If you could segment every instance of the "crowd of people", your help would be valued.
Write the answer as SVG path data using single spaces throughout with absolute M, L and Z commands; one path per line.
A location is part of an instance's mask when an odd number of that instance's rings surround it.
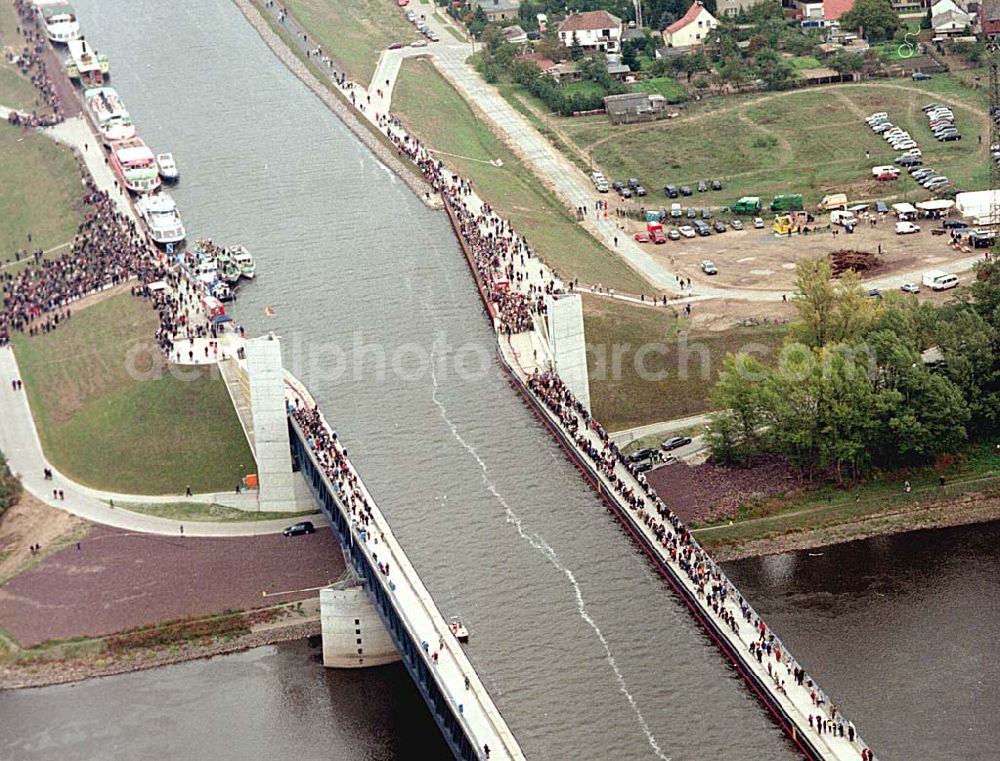
M 62 107 L 54 82 L 48 71 L 43 55 L 47 47 L 47 39 L 33 3 L 29 0 L 14 0 L 19 19 L 18 34 L 24 37 L 26 44 L 19 53 L 11 52 L 7 55 L 8 62 L 15 63 L 21 73 L 30 79 L 49 113 L 39 114 L 37 108 L 30 114 L 22 114 L 12 111 L 7 120 L 13 125 L 22 125 L 29 128 L 54 125 L 63 121 Z

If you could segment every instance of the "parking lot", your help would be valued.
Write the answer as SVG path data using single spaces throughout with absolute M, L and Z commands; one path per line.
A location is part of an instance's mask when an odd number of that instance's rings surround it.
M 843 250 L 855 250 L 881 253 L 881 266 L 863 275 L 863 279 L 915 271 L 914 281 L 919 281 L 921 271 L 935 269 L 950 270 L 948 264 L 969 255 L 950 248 L 948 235 L 932 235 L 931 230 L 942 226 L 940 220 L 919 219 L 920 232 L 908 235 L 896 235 L 894 229 L 895 219 L 890 215 L 872 227 L 862 221 L 851 235 L 839 228 L 836 237 L 827 229 L 804 235 L 777 238 L 771 230 L 772 215 L 767 215 L 764 229 L 754 229 L 747 223 L 743 231 L 730 230 L 721 234 L 713 232 L 710 236 L 669 240 L 664 244 L 640 243 L 647 252 L 684 277 L 690 277 L 694 282 L 748 289 L 758 288 L 766 290 L 793 289 L 796 263 L 804 259 L 813 259 Z M 701 262 L 709 259 L 717 266 L 718 274 L 709 277 L 702 272 Z M 630 219 L 625 225 L 629 236 L 642 231 L 646 226 Z M 827 224 L 828 214 L 817 217 L 817 223 Z

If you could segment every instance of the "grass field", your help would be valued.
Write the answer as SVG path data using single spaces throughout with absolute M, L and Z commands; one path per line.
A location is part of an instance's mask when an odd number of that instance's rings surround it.
M 419 138 L 440 151 L 454 155 L 446 157 L 446 162 L 461 174 L 471 178 L 478 193 L 486 199 L 524 235 L 549 265 L 564 277 L 577 277 L 585 283 L 603 283 L 626 292 L 645 292 L 650 289 L 643 279 L 580 227 L 555 196 L 544 188 L 532 172 L 495 134 L 426 59 L 405 60 L 394 93 L 394 111 Z M 504 166 L 498 168 L 486 162 L 501 159 Z
M 722 179 L 727 190 L 718 202 L 728 205 L 743 195 L 767 195 L 800 191 L 812 203 L 830 191 L 847 191 L 852 198 L 903 198 L 903 179 L 895 183 L 875 183 L 870 176 L 870 167 L 892 162 L 896 155 L 887 143 L 867 128 L 862 117 L 877 110 L 888 112 L 890 120 L 908 130 L 924 153 L 924 162 L 947 175 L 962 189 L 986 187 L 990 165 L 977 135 L 987 136 L 984 90 L 968 88 L 952 76 L 936 76 L 926 83 L 901 80 L 873 84 L 832 86 L 788 92 L 711 99 L 691 108 L 688 117 L 640 125 L 611 127 L 605 119 L 560 121 L 562 132 L 580 148 L 588 152 L 611 179 L 638 177 L 647 188 L 661 188 L 666 184 L 692 184 L 699 180 Z M 951 104 L 965 140 L 955 143 L 937 143 L 929 131 L 921 106 L 933 99 Z M 906 190 L 912 199 L 915 187 L 911 180 Z
M 183 368 L 183 374 L 167 372 L 150 340 L 156 329 L 156 316 L 146 303 L 122 293 L 85 308 L 55 332 L 30 338 L 17 336 L 14 347 L 44 450 L 49 460 L 66 475 L 93 488 L 129 493 L 152 494 L 182 493 L 188 484 L 196 492 L 231 491 L 243 476 L 257 469 L 221 377 L 209 368 Z M 129 368 L 160 378 L 136 380 Z
M 298 0 L 288 0 L 284 4 L 301 22 L 323 49 L 347 71 L 350 77 L 367 86 L 372 78 L 381 52 L 394 42 L 410 43 L 421 37 L 413 25 L 406 21 L 404 12 L 391 0 Z
M 675 318 L 669 310 L 635 306 L 600 298 L 584 296 L 584 316 L 592 406 L 596 418 L 611 432 L 709 411 L 708 396 L 726 353 L 737 351 L 751 343 L 770 348 L 777 348 L 784 339 L 786 329 L 777 327 L 732 328 L 724 331 L 687 333 L 685 318 Z
M 318 511 L 292 512 L 248 511 L 216 504 L 177 502 L 179 503 L 133 503 L 115 504 L 115 509 L 122 509 L 174 520 L 221 522 L 237 522 L 279 519 L 292 519 L 315 514 Z
M 54 248 L 72 239 L 83 216 L 81 179 L 75 158 L 69 149 L 33 132 L 11 127 L 0 123 L 0 176 L 2 183 L 0 194 L 0 264 L 6 264 L 15 260 L 15 251 Z M 27 238 L 28 232 L 32 237 L 30 244 Z
M 37 93 L 29 79 L 22 75 L 16 65 L 8 63 L 5 56 L 0 56 L 0 105 L 31 113 L 36 107 Z M 19 20 L 12 2 L 0 3 L 0 49 L 7 47 L 19 52 L 24 47 L 24 40 L 17 32 Z
M 688 99 L 687 91 L 674 77 L 668 76 L 664 76 L 641 81 L 636 83 L 632 87 L 633 91 L 637 91 L 646 92 L 652 94 L 659 94 L 667 100 L 673 102 L 683 101 Z

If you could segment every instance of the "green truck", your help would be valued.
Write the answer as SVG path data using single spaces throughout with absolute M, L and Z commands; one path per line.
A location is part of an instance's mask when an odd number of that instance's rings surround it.
M 761 208 L 761 201 L 759 197 L 743 197 L 730 207 L 730 211 L 735 214 L 758 214 Z
M 770 205 L 771 211 L 776 212 L 802 211 L 804 208 L 802 194 L 784 194 L 775 196 Z

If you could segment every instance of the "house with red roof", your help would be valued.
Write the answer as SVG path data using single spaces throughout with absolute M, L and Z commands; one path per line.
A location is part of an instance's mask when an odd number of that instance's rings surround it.
M 978 13 L 979 17 L 980 33 L 985 36 L 991 39 L 996 39 L 1000 38 L 1000 0 L 984 0 L 979 6 Z
M 704 6 L 699 0 L 695 1 L 682 18 L 667 27 L 663 32 L 663 38 L 666 46 L 679 48 L 688 47 L 704 44 L 709 37 L 711 30 L 718 26 L 718 21 Z
M 571 14 L 563 21 L 558 30 L 559 39 L 567 48 L 577 44 L 585 49 L 606 51 L 614 53 L 619 51 L 622 31 L 622 20 L 603 10 Z
M 828 24 L 834 21 L 838 21 L 842 16 L 853 8 L 854 0 L 823 0 L 824 18 Z

